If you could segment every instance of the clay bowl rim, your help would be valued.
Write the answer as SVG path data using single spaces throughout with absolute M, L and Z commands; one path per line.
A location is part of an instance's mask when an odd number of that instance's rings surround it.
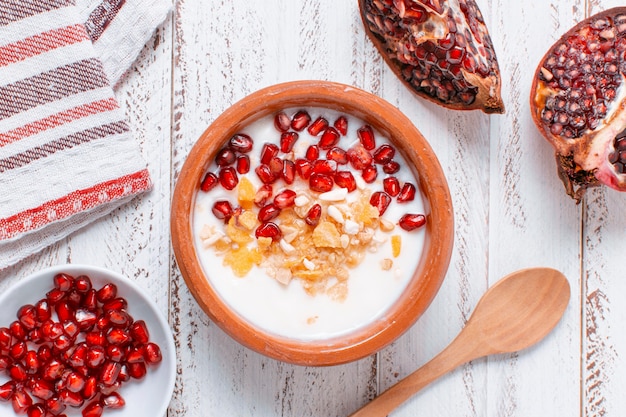
M 328 81 L 306 80 L 276 84 L 254 92 L 225 110 L 202 134 L 192 148 L 182 168 L 173 193 L 171 219 L 172 244 L 179 268 L 190 291 L 203 311 L 224 331 L 241 344 L 261 354 L 288 363 L 310 366 L 336 365 L 357 360 L 377 352 L 395 340 L 410 328 L 428 307 L 439 290 L 448 269 L 453 246 L 454 225 L 452 203 L 447 181 L 437 158 L 430 145 L 409 119 L 395 107 L 381 98 L 352 86 Z M 360 118 L 388 137 L 411 163 L 418 174 L 419 187 L 424 196 L 427 221 L 423 255 L 412 278 L 403 294 L 385 314 L 377 320 L 349 334 L 335 338 L 316 341 L 304 341 L 277 336 L 252 325 L 229 308 L 211 286 L 198 260 L 193 242 L 191 211 L 203 176 L 218 149 L 234 134 L 250 123 L 277 110 L 297 107 L 326 107 L 353 115 Z M 407 146 L 402 145 L 398 138 L 406 138 Z

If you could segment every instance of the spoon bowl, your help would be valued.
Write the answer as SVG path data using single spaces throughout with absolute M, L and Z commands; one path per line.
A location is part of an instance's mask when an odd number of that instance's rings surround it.
M 570 296 L 570 288 L 566 277 L 560 272 L 550 268 L 530 268 L 517 271 L 506 276 L 496 283 L 483 295 L 462 331 L 443 351 L 423 366 L 396 384 L 352 415 L 350 417 L 365 417 L 386 416 L 404 401 L 436 379 L 462 364 L 481 357 L 493 354 L 515 352 L 531 346 L 543 339 L 558 323 L 566 309 Z

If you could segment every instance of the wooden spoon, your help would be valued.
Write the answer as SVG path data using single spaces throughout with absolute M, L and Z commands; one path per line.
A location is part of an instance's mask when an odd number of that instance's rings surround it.
M 514 352 L 535 344 L 547 335 L 555 326 L 563 315 L 569 301 L 570 289 L 568 282 L 564 275 L 558 271 L 548 268 L 531 268 L 515 272 L 503 278 L 489 289 L 478 302 L 474 312 L 459 335 L 439 354 L 423 366 L 393 386 L 350 416 L 363 417 L 386 416 L 398 406 L 431 382 L 462 364 L 487 355 Z

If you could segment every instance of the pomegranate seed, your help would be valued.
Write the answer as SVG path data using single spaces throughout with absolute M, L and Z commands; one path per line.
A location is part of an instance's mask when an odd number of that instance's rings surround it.
M 373 154 L 373 158 L 375 162 L 381 164 L 385 164 L 391 161 L 395 155 L 395 149 L 391 145 L 387 144 L 382 144 Z
M 3 327 L 1 328 L 0 329 L 0 349 L 4 350 L 10 347 L 12 338 L 11 332 L 8 328 L 4 327 Z
M 111 283 L 106 283 L 102 288 L 97 291 L 97 299 L 102 303 L 106 302 L 113 299 L 117 296 L 117 288 L 115 284 Z
M 65 389 L 60 391 L 59 396 L 61 400 L 65 404 L 76 408 L 80 407 L 84 404 L 84 400 L 80 394 L 72 392 Z
M 53 358 L 45 365 L 42 371 L 42 378 L 49 381 L 53 381 L 57 379 L 63 374 L 64 368 L 63 364 L 58 360 Z
M 421 227 L 425 224 L 426 220 L 425 216 L 422 214 L 404 214 L 400 219 L 398 225 L 405 230 L 410 231 Z
M 243 175 L 248 173 L 250 170 L 250 158 L 246 155 L 240 155 L 237 157 L 236 164 L 236 170 L 239 174 Z
M 121 362 L 125 357 L 125 352 L 120 346 L 112 345 L 108 345 L 106 348 L 106 353 L 108 358 L 113 361 L 116 362 Z
M 107 302 L 103 304 L 102 308 L 105 313 L 111 310 L 126 310 L 128 306 L 127 302 L 124 298 L 120 297 L 118 297 L 114 299 Z
M 43 405 L 44 404 L 33 404 L 27 409 L 27 413 L 26 413 L 28 417 L 45 417 L 47 413 Z
M 61 291 L 66 292 L 70 290 L 72 288 L 73 284 L 73 277 L 63 273 L 60 273 L 55 275 L 53 279 L 54 285 L 55 288 L 60 290 Z
M 397 173 L 400 169 L 400 164 L 397 162 L 393 160 L 383 165 L 383 171 L 387 174 L 393 174 Z
M 37 320 L 37 321 L 41 323 L 51 318 L 51 314 L 52 312 L 50 306 L 50 305 L 47 300 L 48 299 L 42 299 L 35 304 L 35 309 Z
M 83 417 L 98 417 L 102 416 L 102 410 L 103 412 L 102 404 L 100 404 L 100 401 L 92 401 L 84 408 L 83 409 Z
M 261 151 L 260 162 L 262 164 L 268 165 L 272 158 L 273 158 L 278 155 L 279 150 L 278 146 L 274 144 L 266 143 L 263 146 Z
M 162 356 L 161 351 L 158 345 L 154 343 L 150 342 L 145 344 L 143 349 L 146 362 L 150 364 L 154 364 L 158 363 L 162 361 Z
M 26 354 L 24 358 L 24 365 L 26 370 L 28 374 L 32 375 L 38 373 L 40 364 L 39 359 L 37 352 L 33 350 L 29 350 Z
M 106 343 L 106 339 L 104 335 L 101 331 L 90 331 L 92 332 L 87 332 L 85 335 L 85 342 L 87 346 L 101 346 L 105 344 Z
M 63 322 L 70 320 L 74 320 L 75 314 L 74 310 L 67 301 L 61 301 L 55 305 L 55 310 L 57 314 L 59 321 Z
M 400 185 L 398 179 L 395 177 L 386 177 L 383 181 L 383 185 L 384 191 L 388 194 L 393 197 L 397 196 L 400 192 Z
M 296 173 L 296 167 L 294 162 L 290 160 L 285 160 L 283 166 L 282 177 L 284 181 L 288 184 L 292 184 L 294 182 Z
M 144 356 L 143 349 L 140 347 L 132 347 L 127 351 L 126 358 L 126 363 L 131 363 L 144 362 Z
M 105 362 L 107 357 L 105 349 L 101 346 L 91 346 L 86 353 L 85 362 L 88 367 L 93 369 L 97 368 Z
M 336 145 L 339 142 L 340 136 L 339 132 L 333 127 L 328 127 L 323 133 L 318 143 L 319 148 L 326 150 L 330 149 Z
M 245 134 L 241 133 L 237 133 L 231 137 L 228 143 L 228 147 L 232 149 L 237 152 L 243 153 L 247 153 L 251 151 L 253 147 L 253 141 L 251 137 Z
M 283 112 L 280 112 L 275 115 L 274 120 L 274 125 L 277 130 L 281 132 L 285 132 L 290 128 L 291 122 L 291 121 L 288 115 Z
M 66 378 L 66 389 L 72 392 L 77 393 L 83 389 L 85 385 L 85 378 L 81 375 L 75 372 L 70 372 Z
M 131 338 L 129 334 L 123 329 L 116 328 L 112 328 L 107 335 L 107 341 L 112 344 L 123 346 L 127 345 L 131 342 Z
M 305 221 L 308 225 L 313 227 L 317 226 L 321 217 L 322 212 L 322 208 L 320 204 L 314 204 L 308 211 L 305 217 Z
M 348 149 L 347 154 L 348 159 L 353 168 L 357 170 L 362 170 L 368 166 L 372 164 L 373 158 L 369 151 L 362 146 L 358 144 Z
M 211 172 L 208 172 L 205 176 L 201 183 L 200 189 L 205 192 L 207 192 L 214 188 L 219 182 L 217 175 Z
M 416 187 L 412 184 L 408 182 L 403 185 L 403 186 L 397 198 L 397 201 L 401 203 L 410 201 L 414 200 L 415 195 L 416 191 Z
M 273 199 L 274 205 L 280 209 L 283 209 L 294 205 L 294 201 L 296 197 L 296 192 L 289 189 L 285 189 L 277 194 Z
M 313 162 L 318 159 L 320 154 L 319 147 L 316 145 L 310 145 L 307 149 L 305 155 L 305 157 L 308 161 Z
M 51 305 L 52 305 L 59 301 L 65 297 L 65 292 L 62 291 L 56 288 L 55 288 L 46 293 L 46 298 Z
M 18 321 L 13 321 L 9 326 L 10 332 L 13 338 L 21 340 L 23 340 L 26 338 L 27 332 L 23 325 Z
M 125 310 L 121 309 L 122 310 L 110 310 L 106 312 L 106 316 L 114 327 L 126 327 L 130 324 L 132 320 L 129 314 Z
M 15 360 L 21 360 L 26 354 L 28 350 L 26 343 L 23 341 L 19 341 L 11 347 L 9 352 L 11 357 Z
M 15 381 L 18 382 L 24 382 L 28 377 L 26 371 L 22 365 L 18 360 L 17 362 L 15 362 L 7 368 L 9 376 Z
M 299 137 L 298 133 L 294 132 L 283 132 L 280 137 L 280 148 L 281 152 L 286 153 L 291 152 L 295 144 Z
M 71 354 L 69 359 L 67 362 L 73 367 L 77 367 L 84 366 L 86 359 L 88 350 L 88 346 L 86 342 L 78 344 Z
M 258 207 L 263 207 L 272 196 L 273 190 L 272 185 L 264 184 L 258 189 L 255 195 L 254 202 Z
M 335 161 L 337 164 L 341 164 L 341 165 L 349 163 L 348 162 L 348 160 L 346 151 L 341 148 L 337 147 L 331 147 L 333 148 L 329 149 L 326 155 L 326 159 Z
M 35 307 L 32 305 L 25 305 L 20 307 L 17 314 L 17 317 L 19 321 L 25 328 L 29 330 L 34 328 L 37 324 L 37 317 Z
M 337 162 L 333 160 L 315 160 L 312 165 L 312 173 L 319 174 L 334 175 L 337 169 Z
M 139 363 L 131 363 L 127 364 L 128 372 L 128 373 L 132 378 L 137 379 L 141 379 L 146 375 L 147 371 L 145 363 L 141 362 L 137 362 Z
M 12 365 L 13 361 L 9 356 L 5 355 L 0 355 L 0 372 L 3 371 L 5 371 L 7 369 Z
M 316 120 L 311 123 L 307 129 L 308 133 L 313 136 L 316 136 L 321 132 L 326 129 L 329 125 L 328 121 L 323 117 L 319 116 Z
M 346 117 L 344 116 L 339 116 L 333 125 L 343 136 L 347 135 L 348 127 L 348 121 Z
M 141 344 L 146 344 L 149 340 L 149 333 L 146 324 L 144 320 L 139 320 L 134 322 L 133 322 L 130 328 L 130 333 L 134 341 Z
M 363 169 L 362 173 L 362 177 L 366 183 L 373 183 L 376 179 L 378 174 L 377 169 L 375 165 L 371 165 Z
M 56 396 L 52 397 L 52 398 L 45 400 L 45 406 L 48 411 L 48 412 L 54 416 L 56 416 L 62 413 L 66 408 L 66 404 L 62 401 L 60 397 Z
M 279 227 L 275 223 L 271 222 L 261 224 L 256 230 L 255 235 L 257 239 L 261 237 L 272 238 L 273 241 L 278 241 L 282 237 L 282 233 Z
M 100 380 L 104 385 L 109 386 L 115 383 L 119 374 L 121 369 L 121 365 L 116 362 L 108 361 L 104 363 L 101 369 Z
M 1 385 L 0 386 L 0 400 L 4 401 L 8 401 L 12 398 L 13 394 L 15 391 L 16 385 L 14 381 L 8 381 Z
M 322 193 L 329 191 L 333 188 L 333 179 L 329 175 L 318 173 L 312 173 L 309 179 L 309 188 L 313 191 Z
M 279 157 L 274 157 L 270 160 L 269 164 L 269 168 L 272 175 L 274 179 L 276 179 L 281 178 L 284 165 L 283 160 Z
M 392 200 L 390 196 L 384 192 L 379 191 L 372 193 L 370 200 L 370 204 L 378 209 L 380 215 L 382 216 L 387 209 Z
M 236 160 L 236 154 L 232 149 L 228 148 L 221 148 L 217 153 L 215 159 L 215 163 L 220 167 L 226 167 L 232 165 Z
M 52 357 L 52 351 L 49 345 L 42 345 L 38 348 L 37 353 L 37 355 L 40 362 L 41 363 L 45 363 L 51 359 Z
M 77 289 L 71 289 L 66 295 L 66 300 L 69 306 L 74 308 L 78 306 L 82 303 L 82 294 L 77 291 L 75 290 Z
M 357 185 L 353 175 L 350 171 L 337 171 L 334 177 L 335 182 L 339 187 L 348 189 L 348 193 L 353 191 L 356 190 Z
M 79 330 L 79 328 L 77 322 L 73 320 L 67 320 L 62 323 L 63 331 L 64 329 L 64 334 L 71 338 L 73 338 L 78 334 Z
M 312 172 L 312 164 L 308 160 L 302 159 L 298 159 L 295 161 L 295 165 L 296 171 L 301 178 L 305 180 L 308 180 Z
M 42 333 L 45 340 L 51 341 L 59 337 L 63 332 L 63 326 L 60 324 L 62 323 L 54 322 L 51 320 L 46 320 L 41 326 Z
M 92 329 L 96 323 L 97 317 L 96 313 L 92 311 L 83 309 L 78 309 L 75 314 L 76 320 L 77 325 L 81 331 L 88 331 Z
M 32 405 L 32 398 L 22 389 L 17 389 L 17 387 L 12 397 L 12 404 L 14 411 L 18 414 L 22 414 L 26 413 L 27 409 Z
M 280 215 L 281 209 L 274 204 L 275 203 L 270 203 L 260 209 L 257 216 L 258 220 L 262 223 L 268 222 L 274 219 Z
M 122 383 L 127 381 L 130 380 L 131 376 L 129 375 L 128 370 L 127 364 L 123 363 L 122 364 L 121 369 L 119 374 L 117 383 L 121 384 Z M 112 390 L 108 392 L 112 392 L 115 390 Z
M 92 288 L 92 289 L 87 292 L 84 297 L 82 306 L 86 309 L 91 311 L 95 311 L 97 309 L 98 305 L 97 295 L 96 290 Z
M 217 219 L 223 220 L 226 224 L 232 216 L 233 212 L 233 208 L 229 201 L 222 200 L 215 202 L 212 208 L 212 212 Z
M 265 184 L 269 184 L 273 183 L 276 179 L 269 166 L 269 165 L 265 164 L 261 164 L 255 168 L 255 172 L 260 180 Z
M 30 382 L 29 387 L 30 391 L 33 396 L 43 400 L 47 400 L 51 398 L 55 395 L 55 391 L 54 387 L 52 383 L 45 380 L 39 379 L 34 379 Z
M 101 400 L 102 405 L 106 408 L 116 409 L 124 407 L 125 403 L 124 399 L 116 392 L 115 392 L 103 397 Z
M 76 277 L 74 282 L 74 286 L 77 291 L 81 293 L 86 293 L 90 290 L 92 289 L 92 285 L 91 281 L 89 277 L 85 275 L 81 275 L 77 277 Z
M 70 346 L 74 343 L 74 339 L 70 337 L 65 334 L 63 334 L 53 341 L 53 345 L 56 350 L 61 352 L 65 351 L 70 348 Z
M 91 376 L 86 379 L 82 394 L 85 399 L 87 400 L 91 399 L 97 395 L 98 391 L 98 381 L 96 377 L 95 376 Z
M 370 125 L 365 125 L 357 130 L 357 135 L 362 145 L 366 150 L 370 151 L 375 149 L 375 140 L 374 133 Z
M 305 129 L 309 125 L 311 118 L 308 112 L 304 110 L 301 110 L 296 112 L 292 118 L 290 126 L 295 131 L 299 132 Z
M 218 176 L 221 186 L 227 190 L 231 190 L 235 188 L 238 183 L 238 176 L 236 170 L 232 167 L 224 167 L 219 170 Z

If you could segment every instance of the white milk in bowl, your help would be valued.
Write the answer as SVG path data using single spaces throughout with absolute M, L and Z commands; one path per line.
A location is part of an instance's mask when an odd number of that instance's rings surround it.
M 242 129 L 218 153 L 208 170 L 196 197 L 192 225 L 198 258 L 213 288 L 230 307 L 254 326 L 279 336 L 300 340 L 317 340 L 333 338 L 353 331 L 379 318 L 396 301 L 408 284 L 420 259 L 425 239 L 424 203 L 413 170 L 391 142 L 360 119 L 327 108 L 289 109 L 262 118 Z

